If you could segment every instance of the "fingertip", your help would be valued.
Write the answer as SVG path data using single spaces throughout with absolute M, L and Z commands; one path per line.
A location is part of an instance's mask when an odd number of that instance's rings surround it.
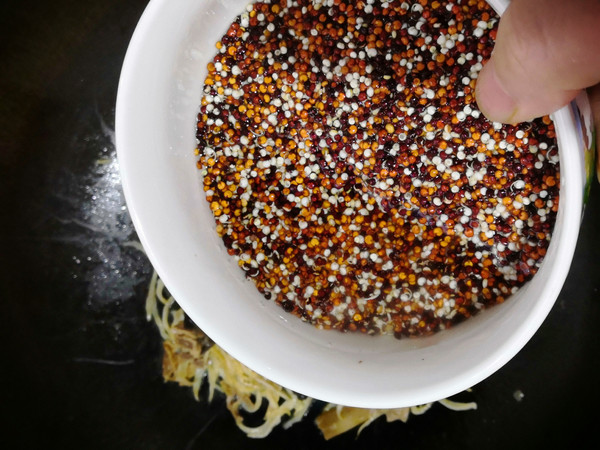
M 500 82 L 496 72 L 494 60 L 492 57 L 481 71 L 478 77 L 475 90 L 475 96 L 478 107 L 487 118 L 492 121 L 506 123 L 514 123 L 519 121 L 518 112 L 518 104 L 507 92 Z

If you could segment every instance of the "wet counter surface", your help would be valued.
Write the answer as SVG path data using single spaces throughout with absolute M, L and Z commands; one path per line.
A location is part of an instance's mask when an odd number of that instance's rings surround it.
M 316 408 L 303 422 L 286 431 L 278 428 L 265 440 L 250 440 L 236 428 L 221 396 L 209 404 L 205 396 L 197 403 L 189 389 L 161 380 L 162 341 L 155 325 L 146 321 L 144 303 L 153 269 L 140 248 L 122 194 L 114 144 L 114 107 L 120 69 L 131 34 L 147 2 L 136 0 L 99 0 L 93 3 L 68 0 L 21 2 L 10 0 L 0 5 L 0 54 L 2 58 L 0 116 L 0 293 L 3 305 L 1 386 L 5 414 L 3 439 L 16 448 L 41 448 L 45 446 L 94 449 L 305 448 L 493 448 L 535 448 L 552 444 L 558 447 L 579 443 L 586 449 L 595 436 L 600 396 L 600 185 L 594 183 L 569 277 L 549 317 L 527 346 L 507 366 L 459 398 L 478 403 L 477 411 L 452 412 L 437 404 L 425 415 L 388 425 L 382 418 L 364 430 L 357 439 L 354 430 L 326 443 L 313 423 Z

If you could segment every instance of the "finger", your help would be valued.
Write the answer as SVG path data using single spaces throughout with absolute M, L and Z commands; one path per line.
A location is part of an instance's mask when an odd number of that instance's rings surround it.
M 479 75 L 476 90 L 477 103 L 482 112 L 491 120 L 508 123 L 516 123 L 554 112 L 574 98 L 580 90 L 600 82 L 600 53 L 597 48 L 600 37 L 600 0 L 513 0 L 500 21 L 495 47 L 491 58 Z

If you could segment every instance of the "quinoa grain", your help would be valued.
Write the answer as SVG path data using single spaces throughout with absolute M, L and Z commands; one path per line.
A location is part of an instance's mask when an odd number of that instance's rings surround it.
M 393 332 L 397 337 L 430 334 L 471 316 L 484 308 L 503 302 L 535 274 L 546 252 L 558 207 L 559 173 L 554 128 L 549 118 L 511 127 L 489 122 L 478 111 L 473 93 L 477 74 L 492 51 L 498 18 L 483 0 L 443 1 L 385 1 L 297 0 L 256 2 L 238 17 L 216 46 L 217 53 L 208 68 L 197 126 L 197 152 L 207 198 L 225 246 L 260 292 L 291 313 L 319 327 L 376 334 Z

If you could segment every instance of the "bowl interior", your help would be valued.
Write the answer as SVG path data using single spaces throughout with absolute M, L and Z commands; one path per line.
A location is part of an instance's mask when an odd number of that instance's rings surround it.
M 309 396 L 334 403 L 371 408 L 386 408 L 416 405 L 446 397 L 468 388 L 491 374 L 516 354 L 535 332 L 551 308 L 565 279 L 575 246 L 581 212 L 581 162 L 578 151 L 565 152 L 578 146 L 572 114 L 567 107 L 554 115 L 561 152 L 561 202 L 552 242 L 542 267 L 534 279 L 507 301 L 451 329 L 426 338 L 397 340 L 389 336 L 375 337 L 318 330 L 285 313 L 272 302 L 266 301 L 244 277 L 216 234 L 213 217 L 205 200 L 195 156 L 195 123 L 207 64 L 216 52 L 214 45 L 234 18 L 243 11 L 247 1 L 152 0 L 142 18 L 132 39 L 122 71 L 117 104 L 117 147 L 126 198 L 137 232 L 156 270 L 183 309 L 197 325 L 230 354 L 257 372 L 282 385 Z

